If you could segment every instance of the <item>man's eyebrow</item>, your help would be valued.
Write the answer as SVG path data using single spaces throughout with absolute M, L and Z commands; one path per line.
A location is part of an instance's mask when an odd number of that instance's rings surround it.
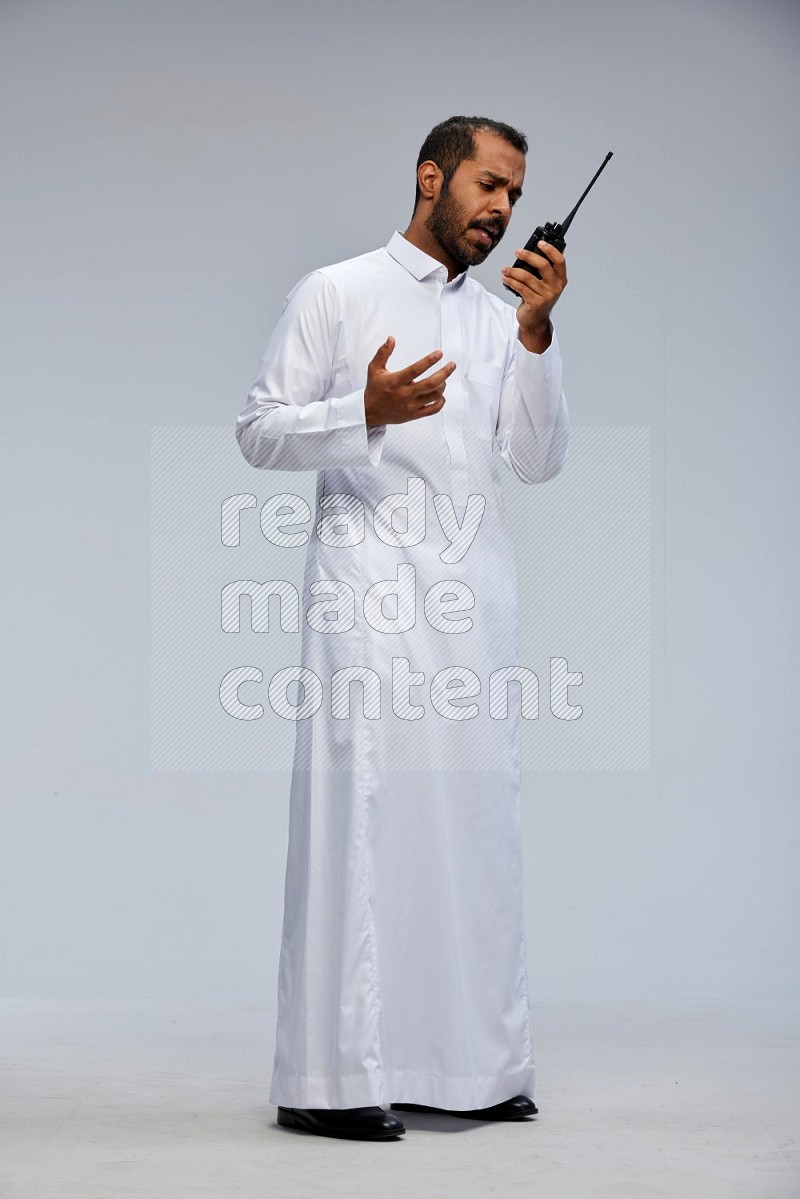
M 506 185 L 509 181 L 506 177 L 485 168 L 481 168 L 480 172 L 481 174 L 489 177 L 492 181 L 501 185 Z M 514 188 L 511 192 L 519 197 L 523 194 L 521 188 Z

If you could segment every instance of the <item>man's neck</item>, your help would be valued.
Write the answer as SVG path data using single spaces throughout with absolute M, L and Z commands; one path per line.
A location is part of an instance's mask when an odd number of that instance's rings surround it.
M 448 269 L 448 283 L 467 269 L 464 265 L 455 262 L 446 252 L 422 222 L 412 221 L 403 235 L 407 240 L 425 253 L 443 264 Z

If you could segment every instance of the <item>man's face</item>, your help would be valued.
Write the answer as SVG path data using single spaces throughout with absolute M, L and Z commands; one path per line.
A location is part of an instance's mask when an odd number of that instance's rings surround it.
M 500 136 L 484 131 L 474 133 L 476 152 L 475 158 L 461 161 L 448 186 L 443 187 L 426 221 L 426 227 L 449 257 L 462 268 L 481 264 L 502 237 L 509 222 L 513 205 L 522 193 L 525 170 L 525 156 Z

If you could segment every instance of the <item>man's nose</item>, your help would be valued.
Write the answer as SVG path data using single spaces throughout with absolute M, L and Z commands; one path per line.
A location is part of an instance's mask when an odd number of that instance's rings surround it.
M 505 193 L 494 198 L 492 206 L 492 212 L 500 215 L 506 224 L 511 216 L 512 207 L 508 197 Z

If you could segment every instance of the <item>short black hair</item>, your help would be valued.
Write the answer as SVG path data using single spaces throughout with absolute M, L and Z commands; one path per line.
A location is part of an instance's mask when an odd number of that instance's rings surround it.
M 451 179 L 461 162 L 475 157 L 476 150 L 474 132 L 487 131 L 500 136 L 525 155 L 529 149 L 525 135 L 508 124 L 483 117 L 456 115 L 448 118 L 435 126 L 426 137 L 420 150 L 417 162 L 417 171 L 422 163 L 429 160 L 434 161 L 442 172 L 444 177 L 443 190 L 447 190 Z M 417 181 L 414 205 L 414 212 L 422 195 Z

